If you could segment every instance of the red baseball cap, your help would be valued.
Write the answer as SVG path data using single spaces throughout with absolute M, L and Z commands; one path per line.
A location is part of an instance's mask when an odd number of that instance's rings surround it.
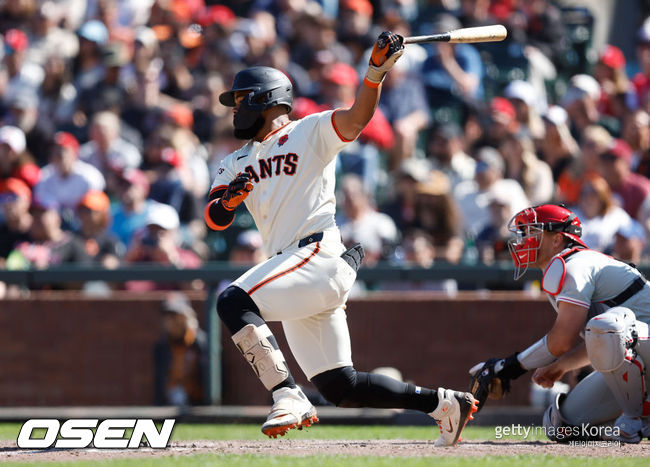
M 10 29 L 5 33 L 4 42 L 6 47 L 12 52 L 19 52 L 23 51 L 29 47 L 29 41 L 27 35 L 23 31 L 16 29 Z
M 80 146 L 79 142 L 77 140 L 71 133 L 61 131 L 54 134 L 54 143 L 58 146 L 74 149 L 75 154 L 78 154 Z
M 162 161 L 174 167 L 178 167 L 182 165 L 183 161 L 183 157 L 179 152 L 169 146 L 168 148 L 164 148 L 161 152 L 160 157 Z
M 349 65 L 341 62 L 339 62 L 332 65 L 325 70 L 324 77 L 326 80 L 339 85 L 345 85 L 358 86 L 359 82 L 358 76 L 356 70 Z
M 123 170 L 120 175 L 121 179 L 127 182 L 132 185 L 136 185 L 142 187 L 148 192 L 150 186 L 149 181 L 145 173 L 138 169 L 132 168 L 128 168 Z
M 515 109 L 511 102 L 507 99 L 503 97 L 494 97 L 490 104 L 490 108 L 492 113 L 502 114 L 507 116 L 511 119 L 516 119 L 516 114 Z
M 23 181 L 17 178 L 8 178 L 0 182 L 0 193 L 12 193 L 20 197 L 26 198 L 29 201 L 31 201 L 32 195 L 31 191 L 28 185 Z
M 236 21 L 236 17 L 233 11 L 229 8 L 223 5 L 213 5 L 202 10 L 197 16 L 197 23 L 202 26 L 206 27 L 214 24 L 218 24 L 227 27 L 231 25 Z
M 621 139 L 614 139 L 609 148 L 603 153 L 601 157 L 606 158 L 614 158 L 621 159 L 625 161 L 629 164 L 632 162 L 633 152 L 628 143 Z
M 618 47 L 611 45 L 607 45 L 603 51 L 600 55 L 599 60 L 605 65 L 611 68 L 616 69 L 624 68 L 626 63 L 625 57 L 622 52 Z
M 168 118 L 172 120 L 178 126 L 191 129 L 193 125 L 193 114 L 191 109 L 185 105 L 181 104 L 175 104 L 169 109 L 166 114 Z
M 373 15 L 373 8 L 371 2 L 368 0 L 342 0 L 340 3 L 340 9 L 346 9 L 351 10 L 369 17 Z

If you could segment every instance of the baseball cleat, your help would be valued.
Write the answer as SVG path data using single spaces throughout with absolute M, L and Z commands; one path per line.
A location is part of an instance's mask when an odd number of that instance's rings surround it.
M 631 417 L 624 415 L 620 415 L 615 422 L 614 427 L 618 427 L 620 431 L 618 436 L 613 438 L 623 443 L 636 444 L 640 443 L 643 438 L 650 437 L 650 420 L 646 417 Z
M 266 435 L 273 438 L 277 438 L 277 436 L 284 436 L 290 429 L 308 427 L 318 422 L 317 412 L 315 408 L 299 388 L 288 388 L 284 387 L 273 392 L 273 398 L 274 402 L 266 421 L 262 426 L 261 431 Z
M 473 414 L 478 411 L 478 402 L 469 392 L 458 392 L 448 389 L 438 388 L 438 405 L 436 409 L 429 414 L 436 420 L 439 426 L 441 435 L 435 442 L 434 446 L 454 446 L 460 440 L 460 436 L 466 424 L 469 420 L 473 420 Z

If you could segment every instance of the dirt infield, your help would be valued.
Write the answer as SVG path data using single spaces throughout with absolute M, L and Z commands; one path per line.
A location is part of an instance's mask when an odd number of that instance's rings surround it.
M 347 455 L 351 456 L 444 457 L 464 456 L 527 455 L 579 456 L 592 457 L 650 457 L 650 441 L 635 445 L 618 445 L 611 443 L 592 443 L 584 445 L 560 445 L 548 442 L 484 441 L 466 441 L 453 448 L 435 448 L 432 441 L 394 440 L 282 440 L 261 441 L 206 441 L 174 442 L 169 448 L 162 450 L 143 448 L 136 450 L 99 450 L 95 449 L 73 450 L 23 450 L 16 447 L 14 442 L 0 442 L 0 461 L 22 461 L 26 462 L 100 460 L 127 458 L 151 458 L 167 456 L 182 456 L 202 453 L 225 454 L 242 454 L 272 456 Z

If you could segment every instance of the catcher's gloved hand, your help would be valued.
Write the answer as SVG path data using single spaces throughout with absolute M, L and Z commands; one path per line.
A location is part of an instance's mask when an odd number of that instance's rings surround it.
M 380 85 L 387 71 L 391 69 L 397 60 L 404 52 L 403 37 L 397 34 L 392 33 L 388 31 L 384 31 L 379 36 L 373 48 L 369 64 L 368 70 L 365 77 L 364 82 L 368 86 L 376 88 Z
M 243 173 L 239 173 L 233 181 L 231 181 L 221 198 L 221 202 L 225 209 L 231 211 L 236 209 L 246 198 L 253 188 L 253 184 L 250 180 L 250 175 L 247 171 Z
M 510 356 L 502 359 L 496 358 L 492 358 L 473 366 L 469 371 L 472 378 L 469 390 L 479 402 L 478 407 L 480 411 L 488 397 L 492 399 L 501 399 L 510 390 L 510 381 L 524 374 L 527 370 L 522 367 L 517 358 L 518 353 L 515 353 Z

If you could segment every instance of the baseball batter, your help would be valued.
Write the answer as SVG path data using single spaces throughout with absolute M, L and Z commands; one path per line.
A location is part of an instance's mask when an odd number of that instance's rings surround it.
M 554 325 L 544 337 L 524 351 L 502 359 L 493 358 L 474 366 L 470 371 L 474 378 L 472 391 L 479 400 L 481 407 L 489 395 L 498 398 L 508 389 L 510 380 L 517 378 L 529 370 L 536 369 L 532 380 L 548 389 L 567 372 L 590 364 L 596 370 L 584 379 L 568 394 L 561 394 L 545 412 L 544 421 L 547 437 L 556 441 L 590 438 L 616 439 L 629 443 L 638 443 L 644 437 L 650 436 L 650 403 L 647 399 L 645 362 L 650 362 L 650 342 L 647 337 L 650 320 L 650 286 L 636 268 L 587 247 L 581 239 L 582 230 L 580 221 L 574 213 L 562 206 L 547 204 L 524 209 L 513 218 L 509 227 L 516 237 L 509 244 L 516 267 L 516 278 L 521 277 L 530 266 L 543 269 L 542 287 L 558 315 Z M 583 426 L 597 427 L 614 422 L 613 430 L 582 430 Z
M 291 122 L 288 116 L 292 103 L 292 85 L 281 71 L 265 67 L 248 68 L 236 74 L 231 90 L 220 95 L 221 104 L 234 107 L 235 136 L 248 141 L 243 147 L 224 158 L 214 182 L 205 212 L 206 223 L 214 230 L 223 230 L 233 222 L 236 207 L 243 202 L 251 213 L 263 238 L 267 251 L 273 254 L 269 259 L 246 272 L 219 296 L 217 306 L 219 315 L 232 334 L 233 341 L 248 361 L 267 390 L 271 391 L 274 403 L 261 430 L 269 437 L 284 435 L 288 430 L 318 422 L 316 410 L 297 386 L 266 322 L 281 321 L 291 350 L 304 373 L 327 400 L 338 406 L 349 407 L 406 408 L 426 412 L 439 422 L 442 433 L 435 445 L 454 445 L 475 408 L 472 395 L 441 388 L 433 390 L 401 382 L 385 376 L 356 371 L 353 366 L 349 334 L 344 307 L 364 255 L 360 244 L 346 251 L 335 223 L 335 159 L 338 152 L 357 137 L 371 118 L 378 103 L 383 77 L 403 52 L 402 37 L 386 32 L 380 35 L 373 49 L 368 71 L 351 108 L 322 112 Z

